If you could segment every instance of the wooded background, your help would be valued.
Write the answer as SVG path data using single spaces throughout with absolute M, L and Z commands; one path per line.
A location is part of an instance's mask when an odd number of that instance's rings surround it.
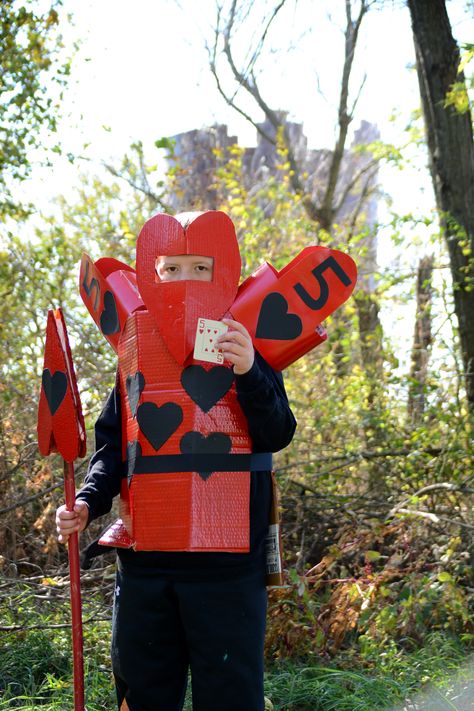
M 174 137 L 156 137 L 156 153 L 148 155 L 139 139 L 98 175 L 77 159 L 78 184 L 74 200 L 58 194 L 54 211 L 47 215 L 20 198 L 19 184 L 35 172 L 35 152 L 47 133 L 52 152 L 62 151 L 54 140 L 59 97 L 74 74 L 74 60 L 60 58 L 61 23 L 68 23 L 59 1 L 50 2 L 45 12 L 39 0 L 1 3 L 0 202 L 0 588 L 2 611 L 0 631 L 26 633 L 60 624 L 52 612 L 63 596 L 68 555 L 57 542 L 53 514 L 62 500 L 62 461 L 38 456 L 36 422 L 47 310 L 53 306 L 65 311 L 88 431 L 89 453 L 93 447 L 93 425 L 115 376 L 115 357 L 78 298 L 78 265 L 83 250 L 94 258 L 109 255 L 133 265 L 135 240 L 141 226 L 154 212 L 222 208 L 235 221 L 246 277 L 265 259 L 278 268 L 305 246 L 319 244 L 347 251 L 359 265 L 360 279 L 353 298 L 326 323 L 330 339 L 288 369 L 284 380 L 299 425 L 293 444 L 275 458 L 281 493 L 287 587 L 271 591 L 267 660 L 319 658 L 330 659 L 348 650 L 367 660 L 391 645 L 422 647 L 432 633 L 451 634 L 468 646 L 472 642 L 474 589 L 473 442 L 474 386 L 474 165 L 470 67 L 474 45 L 457 46 L 449 19 L 450 3 L 443 0 L 408 0 L 405 8 L 411 19 L 420 95 L 404 146 L 387 145 L 377 133 L 360 130 L 356 141 L 349 142 L 361 86 L 354 86 L 352 73 L 360 30 L 370 12 L 383 12 L 390 0 L 338 0 L 345 8 L 344 50 L 333 147 L 309 152 L 296 122 L 288 120 L 287 107 L 266 100 L 266 76 L 259 63 L 265 57 L 273 26 L 290 1 L 267 3 L 260 24 L 255 25 L 255 3 L 233 0 L 220 6 L 207 44 L 209 65 L 219 95 L 256 127 L 258 149 L 244 148 L 216 127 Z M 427 215 L 392 214 L 383 226 L 377 219 L 377 206 L 384 197 L 379 178 L 381 169 L 406 170 L 406 156 L 414 146 L 426 149 L 433 186 L 433 208 Z M 98 614 L 107 619 L 114 557 L 106 556 L 84 576 L 85 594 L 99 595 Z M 378 235 L 382 227 L 391 236 L 392 263 L 380 270 L 377 261 Z M 410 354 L 400 354 L 397 342 L 400 328 L 413 334 Z M 248 22 L 259 28 L 243 52 L 238 40 Z M 422 256 L 408 268 L 403 257 L 415 239 Z M 80 543 L 85 546 L 108 522 L 104 520 L 86 531 Z M 51 606 L 50 621 L 35 616 L 47 600 Z M 87 466 L 87 458 L 76 466 L 78 487 Z M 397 310 L 408 315 L 400 326 Z M 459 1 L 470 12 L 472 3 Z

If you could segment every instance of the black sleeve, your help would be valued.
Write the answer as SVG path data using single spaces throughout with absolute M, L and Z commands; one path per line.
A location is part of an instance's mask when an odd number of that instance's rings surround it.
M 104 408 L 95 425 L 96 449 L 90 460 L 88 471 L 85 477 L 84 485 L 78 493 L 77 498 L 84 500 L 89 508 L 89 522 L 107 513 L 111 510 L 113 498 L 119 494 L 121 481 L 125 466 L 122 460 L 121 441 L 121 422 L 120 397 L 116 386 L 110 394 Z
M 248 421 L 249 433 L 251 437 L 254 451 L 259 452 L 265 451 L 276 452 L 287 446 L 292 440 L 296 427 L 296 421 L 290 408 L 281 373 L 273 370 L 258 352 L 256 352 L 254 364 L 248 373 L 241 375 L 236 375 L 236 386 L 238 400 Z

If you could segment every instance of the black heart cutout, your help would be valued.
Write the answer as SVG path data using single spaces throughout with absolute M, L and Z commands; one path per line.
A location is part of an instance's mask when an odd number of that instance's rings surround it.
M 107 290 L 104 294 L 104 309 L 101 314 L 100 319 L 100 325 L 103 335 L 111 335 L 119 331 L 120 325 L 115 299 L 113 293 Z
M 133 376 L 128 374 L 126 381 L 126 386 L 129 403 L 133 418 L 135 417 L 140 396 L 145 386 L 145 379 L 143 375 L 139 370 Z
M 174 403 L 168 402 L 159 407 L 155 403 L 149 402 L 145 402 L 138 407 L 136 416 L 141 430 L 155 450 L 159 449 L 179 427 L 183 419 L 183 413 L 181 407 Z
M 68 386 L 67 377 L 65 373 L 61 371 L 56 371 L 52 376 L 49 369 L 47 368 L 43 370 L 42 379 L 42 384 L 51 415 L 54 415 L 60 406 L 65 396 Z
M 181 377 L 181 382 L 186 392 L 190 397 L 204 412 L 208 412 L 230 389 L 234 379 L 234 375 L 232 370 L 224 366 L 216 366 L 206 370 L 202 365 L 191 365 L 183 370 Z
M 206 437 L 198 432 L 192 431 L 187 433 L 181 438 L 180 445 L 181 453 L 202 454 L 217 454 L 221 453 L 225 454 L 230 452 L 232 444 L 230 437 L 223 433 L 212 433 Z M 199 471 L 198 474 L 202 479 L 207 480 L 211 475 L 212 471 Z
M 131 442 L 127 442 L 127 478 L 130 485 L 130 483 L 134 473 L 136 459 L 141 456 L 142 452 L 140 443 L 135 440 Z
M 258 320 L 256 331 L 256 337 L 260 338 L 278 340 L 291 340 L 298 337 L 302 331 L 302 322 L 297 314 L 288 313 L 288 302 L 282 295 L 276 292 L 272 292 L 266 296 L 262 303 Z

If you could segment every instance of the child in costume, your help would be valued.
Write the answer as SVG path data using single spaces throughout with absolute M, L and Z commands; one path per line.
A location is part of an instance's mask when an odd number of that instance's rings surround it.
M 271 455 L 289 444 L 297 427 L 286 396 L 282 376 L 255 350 L 248 329 L 231 315 L 240 275 L 240 257 L 233 224 L 222 212 L 213 212 L 155 216 L 144 225 L 137 243 L 137 279 L 125 265 L 85 261 L 81 275 L 81 293 L 93 317 L 118 353 L 118 379 L 96 424 L 96 449 L 73 513 L 60 506 L 56 518 L 60 542 L 112 508 L 112 499 L 119 494 L 121 519 L 102 538 L 100 543 L 117 548 L 118 566 L 112 629 L 112 660 L 119 708 L 132 711 L 179 710 L 183 706 L 188 672 L 190 668 L 194 711 L 261 711 L 263 707 L 263 651 L 266 611 L 265 548 L 272 497 Z M 194 356 L 193 348 L 201 319 L 222 321 L 229 329 L 213 343 L 221 360 L 208 362 Z

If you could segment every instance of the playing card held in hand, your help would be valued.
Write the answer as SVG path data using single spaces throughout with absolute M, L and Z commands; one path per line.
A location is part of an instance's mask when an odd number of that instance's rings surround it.
M 194 359 L 221 364 L 224 360 L 223 352 L 217 347 L 216 342 L 221 335 L 227 332 L 228 328 L 224 323 L 211 319 L 199 318 L 197 323 L 196 336 L 194 351 Z

